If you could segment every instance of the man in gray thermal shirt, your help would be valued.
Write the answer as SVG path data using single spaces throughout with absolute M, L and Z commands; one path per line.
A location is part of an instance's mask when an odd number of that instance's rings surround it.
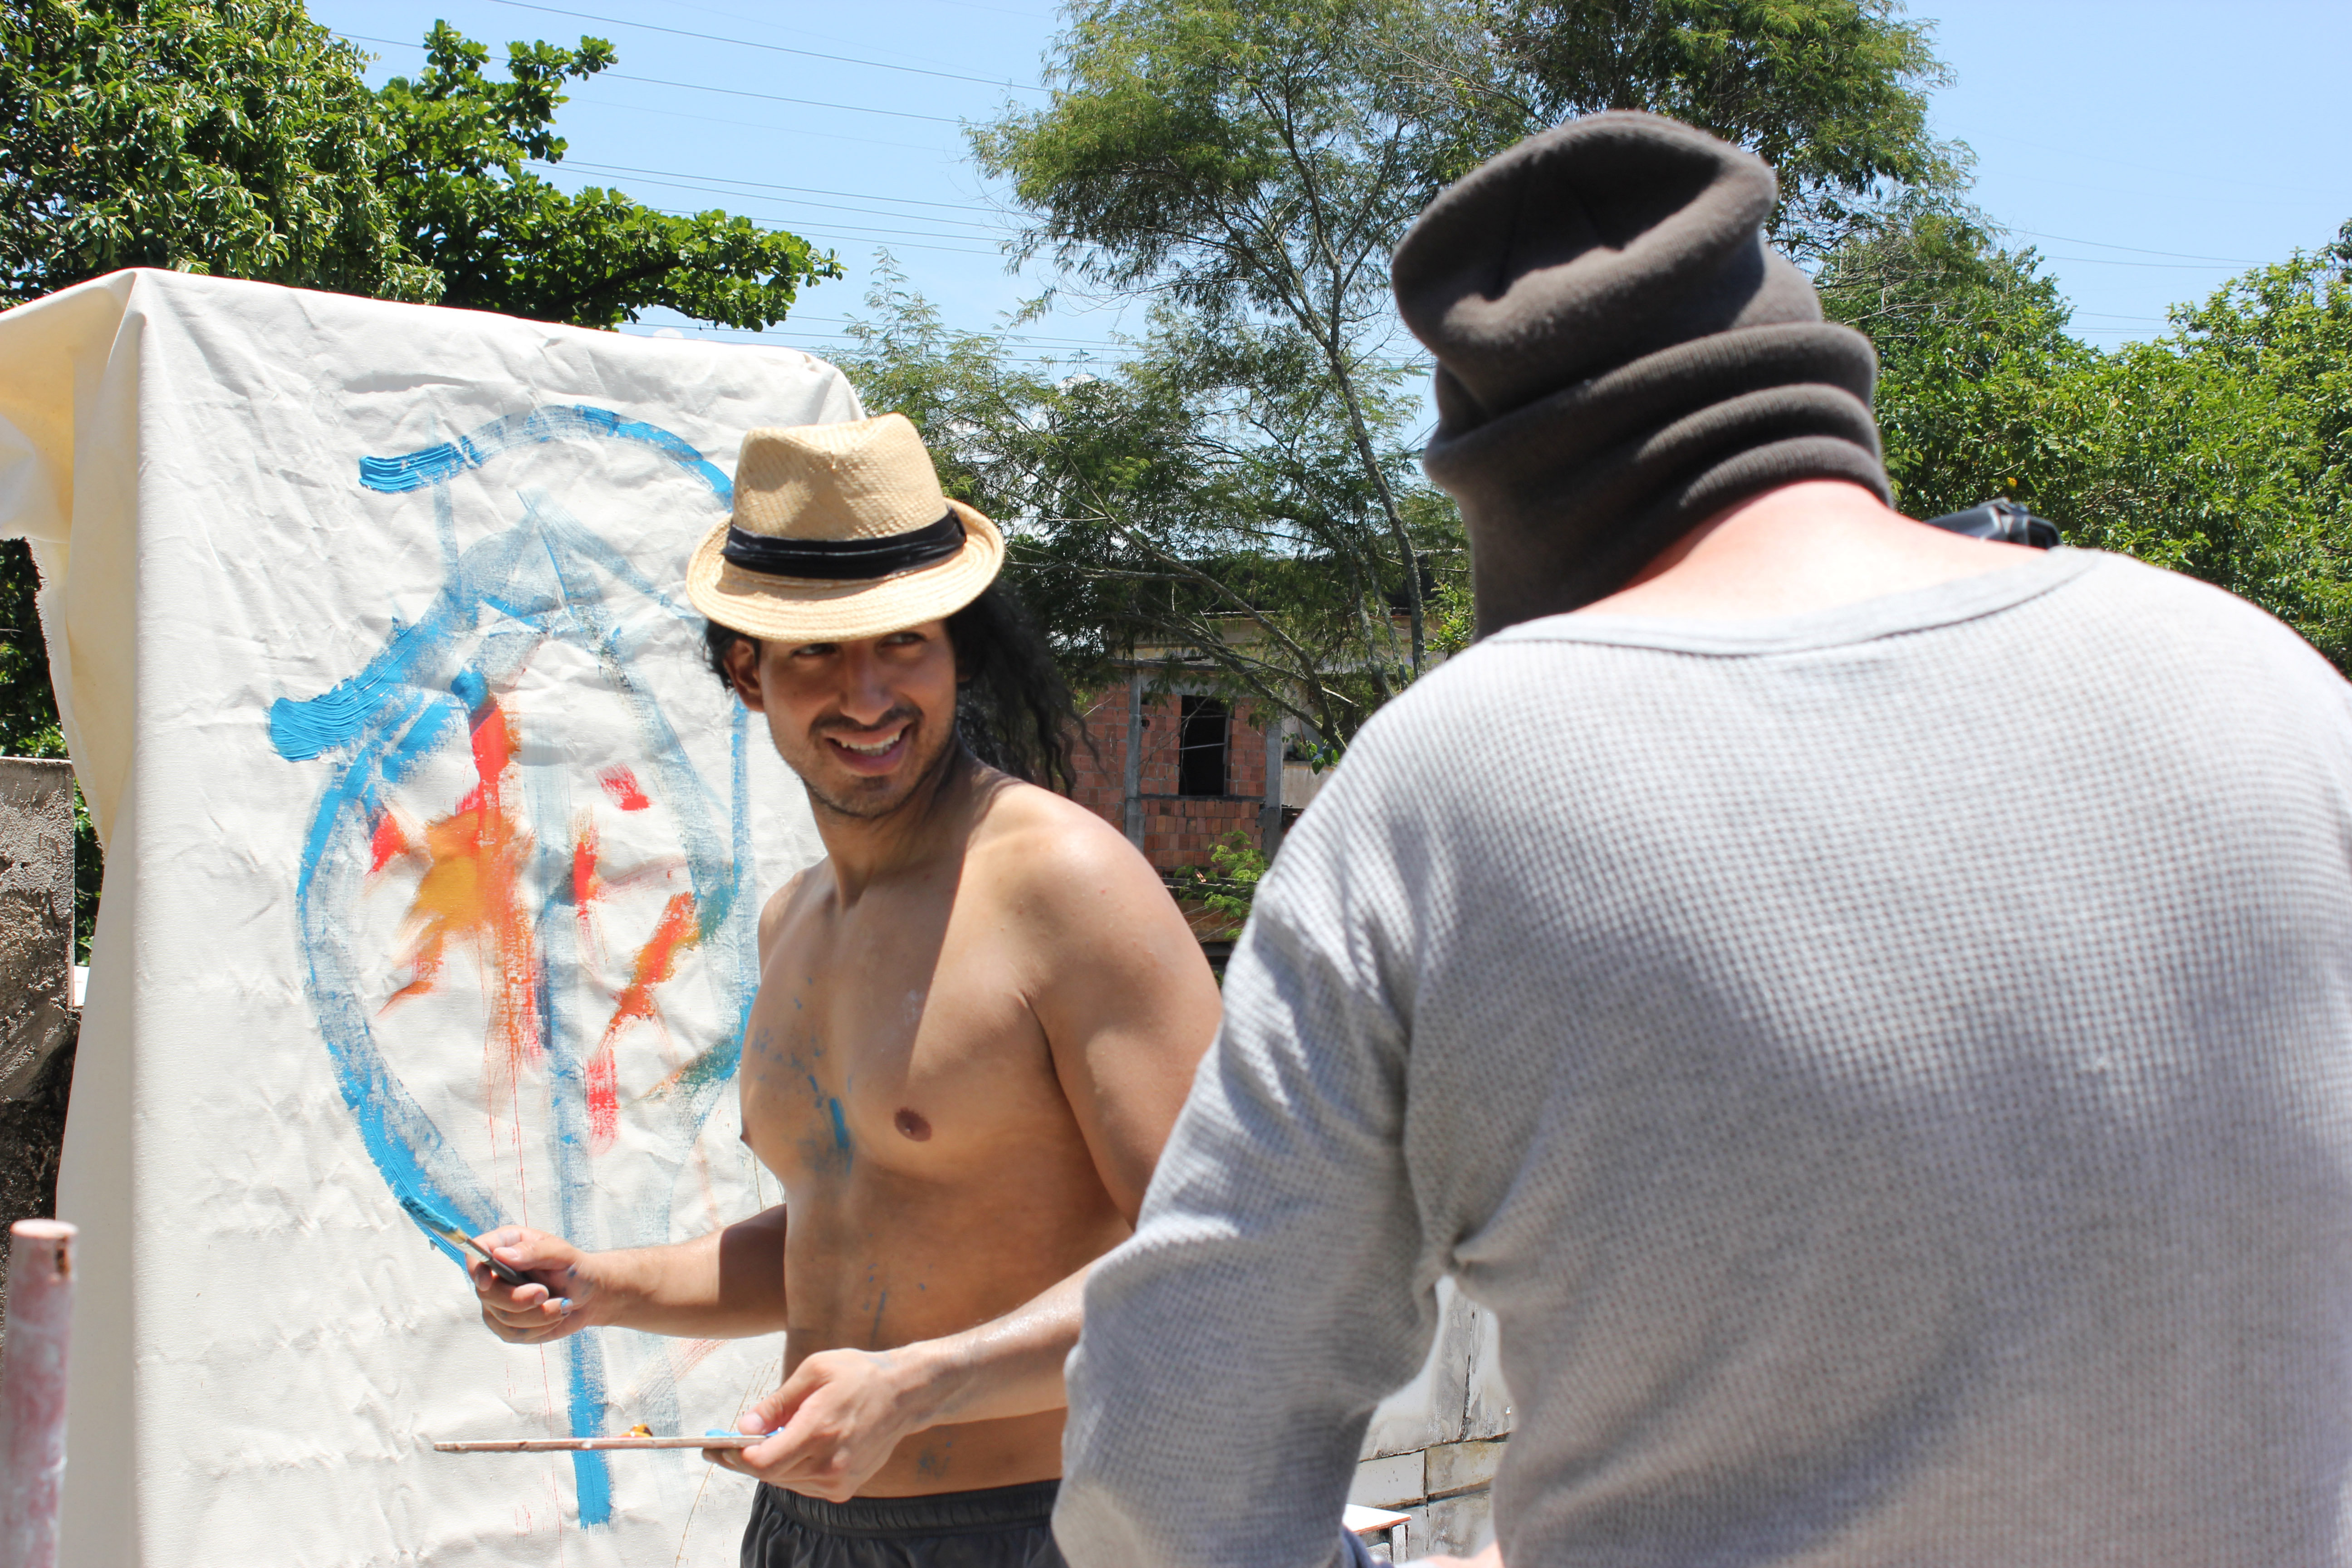
M 2352 1563 L 2352 689 L 2283 626 L 2217 590 L 2114 556 L 1963 541 L 1891 512 L 1868 413 L 1868 346 L 1821 320 L 1809 284 L 1759 240 L 1774 189 L 1761 163 L 1671 121 L 1605 114 L 1522 142 L 1436 200 L 1394 259 L 1403 318 L 1437 357 L 1440 427 L 1425 459 L 1470 526 L 1483 640 L 1376 716 L 1283 849 L 1227 976 L 1225 1024 L 1157 1170 L 1136 1235 L 1095 1268 L 1075 1357 L 1057 1536 L 1078 1568 L 1322 1568 L 1370 1409 L 1424 1357 L 1443 1274 L 1496 1316 L 1517 1424 L 1493 1497 L 1508 1565 L 2258 1568 Z

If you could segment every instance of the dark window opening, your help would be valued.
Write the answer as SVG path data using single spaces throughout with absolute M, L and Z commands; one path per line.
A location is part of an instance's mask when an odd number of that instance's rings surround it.
M 1223 700 L 1209 697 L 1183 696 L 1180 700 L 1178 795 L 1189 796 L 1222 796 L 1227 793 L 1227 752 L 1229 728 L 1227 710 Z

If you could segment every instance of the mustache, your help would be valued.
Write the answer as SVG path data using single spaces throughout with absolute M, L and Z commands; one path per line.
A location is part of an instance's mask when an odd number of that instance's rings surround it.
M 894 706 L 877 720 L 868 723 L 855 722 L 838 714 L 821 719 L 812 724 L 810 732 L 813 737 L 822 737 L 832 732 L 869 733 L 886 729 L 903 720 L 910 726 L 920 722 L 922 712 L 911 705 L 902 703 Z

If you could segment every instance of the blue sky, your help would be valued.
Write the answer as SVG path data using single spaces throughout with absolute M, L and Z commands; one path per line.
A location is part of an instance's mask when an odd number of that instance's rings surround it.
M 415 69 L 423 34 L 437 16 L 483 41 L 604 36 L 617 47 L 619 66 L 577 89 L 558 122 L 571 147 L 558 183 L 614 186 L 673 211 L 723 206 L 835 248 L 849 276 L 806 291 L 792 321 L 770 335 L 823 355 L 837 351 L 844 321 L 862 311 L 876 250 L 885 247 L 953 326 L 989 328 L 1045 281 L 1007 272 L 997 245 L 1012 226 L 1002 196 L 969 164 L 960 122 L 991 117 L 1004 102 L 1031 103 L 1060 12 L 1041 0 L 863 0 L 847 6 L 731 0 L 570 0 L 559 6 L 512 0 L 312 0 L 312 15 L 379 55 L 375 76 Z M 2326 244 L 2352 213 L 2352 166 L 2339 126 L 2342 62 L 2352 58 L 2352 5 L 2255 0 L 2117 4 L 2096 0 L 1954 0 L 1912 6 L 1936 25 L 1937 47 L 1956 79 L 1933 96 L 1935 131 L 1975 151 L 1978 203 L 2042 254 L 2076 310 L 2076 333 L 2104 345 L 2158 335 L 2168 306 L 2202 296 L 2247 265 Z M 1028 329 L 1027 353 L 1066 357 L 1139 321 L 1067 303 Z

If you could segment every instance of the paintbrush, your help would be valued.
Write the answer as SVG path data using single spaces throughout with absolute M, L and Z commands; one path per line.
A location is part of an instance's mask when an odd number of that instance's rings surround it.
M 503 1281 L 514 1287 L 531 1283 L 527 1276 L 496 1258 L 456 1224 L 441 1217 L 407 1193 L 397 1194 L 399 1203 L 405 1212 L 428 1232 L 451 1245 L 472 1252 L 481 1258 Z

